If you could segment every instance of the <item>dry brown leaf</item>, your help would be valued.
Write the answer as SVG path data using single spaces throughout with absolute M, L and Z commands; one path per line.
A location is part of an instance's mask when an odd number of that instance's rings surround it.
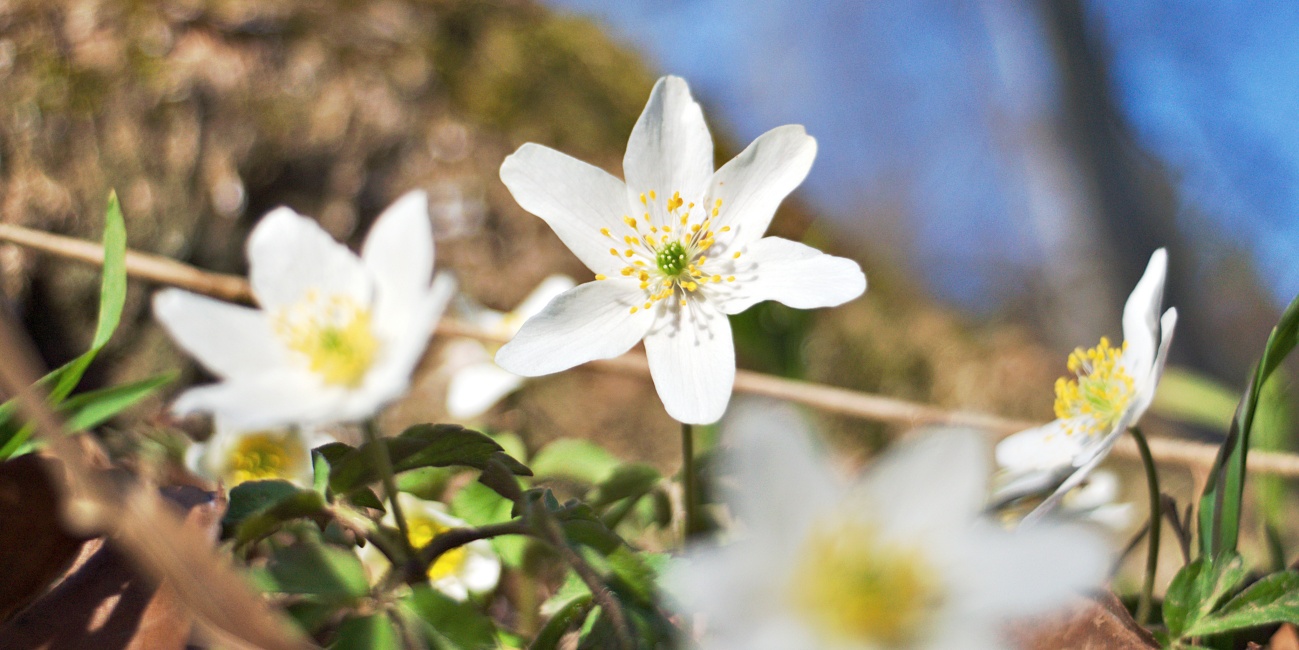
M 1299 650 L 1299 632 L 1294 625 L 1286 623 L 1282 625 L 1271 638 L 1267 647 L 1270 650 Z
M 112 542 L 102 543 L 56 587 L 0 628 L 0 639 L 6 647 L 153 649 L 183 648 L 190 636 L 194 618 L 168 582 L 158 587 L 140 574 L 126 556 Z M 223 496 L 189 486 L 164 488 L 163 495 L 186 512 L 185 527 L 210 540 L 215 539 L 225 507 Z
M 1008 629 L 1016 647 L 1022 650 L 1146 650 L 1159 647 L 1153 636 L 1136 622 L 1115 595 L 1107 591 L 1100 595 L 1082 600 L 1058 614 L 1015 623 Z
M 0 623 L 37 597 L 72 564 L 85 539 L 70 534 L 61 526 L 57 491 L 49 478 L 48 470 L 59 471 L 57 462 L 34 455 L 26 455 L 0 463 L 0 566 L 4 567 L 4 577 L 0 582 Z

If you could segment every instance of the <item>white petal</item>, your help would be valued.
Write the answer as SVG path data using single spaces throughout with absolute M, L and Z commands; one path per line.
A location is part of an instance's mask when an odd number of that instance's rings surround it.
M 713 144 L 700 107 L 693 99 L 685 80 L 668 75 L 658 80 L 644 110 L 633 128 L 624 158 L 624 174 L 628 189 L 632 194 L 647 193 L 652 190 L 665 197 L 678 190 L 687 201 L 702 196 L 713 173 Z
M 983 433 L 966 429 L 927 429 L 900 443 L 867 470 L 856 493 L 867 505 L 865 514 L 885 528 L 884 533 L 900 539 L 942 538 L 947 532 L 964 529 L 986 505 L 991 458 Z
M 710 210 L 718 198 L 723 201 L 713 225 L 719 249 L 726 250 L 753 242 L 764 235 L 779 205 L 806 178 L 818 150 L 815 139 L 807 135 L 802 125 L 785 125 L 766 132 L 720 169 L 713 177 L 703 205 Z M 717 232 L 725 225 L 732 230 L 726 233 Z
M 500 169 L 501 179 L 522 208 L 544 220 L 568 248 L 592 271 L 600 273 L 622 265 L 609 254 L 610 247 L 622 245 L 600 233 L 602 228 L 621 226 L 621 218 L 629 212 L 625 185 L 615 177 L 600 169 L 544 146 L 528 143 L 506 158 Z
M 729 322 L 726 316 L 706 302 L 692 301 L 688 306 L 671 312 L 674 316 L 657 324 L 645 337 L 645 346 L 652 378 L 658 393 L 669 415 L 682 423 L 705 424 L 716 422 L 724 413 L 733 388 L 735 373 L 734 345 Z
M 960 572 L 973 579 L 972 587 L 977 593 L 959 603 L 961 608 L 975 611 L 986 617 L 1028 616 L 1049 611 L 1066 603 L 1073 597 L 1100 586 L 1107 576 L 1111 555 L 1104 538 L 1083 526 L 1059 525 L 1023 525 L 1013 532 L 1004 531 L 984 523 L 968 537 L 969 556 Z
M 429 218 L 427 195 L 422 191 L 411 191 L 402 196 L 381 214 L 370 229 L 362 249 L 361 259 L 374 280 L 376 289 L 374 316 L 376 323 L 405 318 L 409 305 L 416 304 L 428 290 L 432 276 L 434 257 L 433 235 Z
M 519 388 L 523 382 L 523 378 L 500 368 L 493 363 L 489 362 L 469 366 L 457 371 L 449 383 L 447 397 L 447 413 L 456 419 L 465 420 L 479 417 L 503 398 Z
M 223 302 L 177 289 L 167 289 L 154 294 L 153 305 L 155 316 L 167 330 L 177 344 L 215 374 L 222 377 L 260 373 L 284 365 L 286 361 L 285 350 L 276 337 L 264 312 Z
M 1160 380 L 1166 365 L 1168 352 L 1172 341 L 1178 317 L 1177 308 L 1171 308 L 1164 313 L 1160 323 L 1161 338 L 1154 362 L 1149 372 L 1144 378 L 1138 379 L 1136 395 L 1133 403 L 1130 407 L 1133 411 L 1131 419 L 1132 425 L 1136 425 L 1153 400 Z
M 576 286 L 576 282 L 570 277 L 560 274 L 556 274 L 547 277 L 510 313 L 519 323 L 536 315 L 554 298 Z
M 654 311 L 639 308 L 644 295 L 635 282 L 612 278 L 581 285 L 556 297 L 541 312 L 526 322 L 515 337 L 498 351 L 495 361 L 503 369 L 526 377 L 543 375 L 561 371 L 592 360 L 615 357 L 627 351 L 644 337 L 654 320 Z M 630 313 L 632 307 L 637 307 L 636 313 Z
M 1159 321 L 1167 269 L 1167 253 L 1161 247 L 1152 254 L 1146 270 L 1130 295 L 1125 305 L 1122 321 L 1124 338 L 1127 348 L 1124 352 L 1124 366 L 1132 377 L 1145 375 L 1153 362 L 1159 335 Z
M 722 423 L 723 440 L 728 442 L 728 450 L 723 459 L 723 474 L 738 477 L 738 488 L 730 500 L 739 518 L 755 543 L 760 543 L 774 549 L 773 557 L 793 558 L 804 541 L 804 533 L 816 519 L 836 506 L 844 490 L 820 455 L 813 448 L 809 428 L 798 412 L 788 404 L 749 398 L 738 399 Z
M 271 310 L 296 304 L 313 288 L 325 296 L 341 295 L 350 297 L 363 306 L 370 303 L 372 288 L 369 274 L 358 257 L 343 245 L 337 242 L 314 221 L 282 206 L 268 214 L 254 227 L 247 244 L 251 286 L 259 303 L 264 309 Z
M 466 551 L 464 563 L 458 575 L 462 583 L 469 593 L 476 594 L 483 594 L 495 588 L 499 581 L 501 573 L 501 564 L 499 559 L 492 550 L 490 543 L 483 544 L 471 543 L 465 547 Z
M 1012 472 L 1020 472 L 1036 470 L 1051 470 L 1074 467 L 1074 461 L 1082 452 L 1091 438 L 1085 434 L 1075 433 L 1070 436 L 1068 432 L 1069 423 L 1063 420 L 1055 420 L 1045 425 L 1016 433 L 1002 440 L 996 445 L 995 456 L 998 465 Z
M 849 259 L 828 255 L 804 244 L 776 237 L 767 237 L 748 245 L 741 258 L 734 265 L 737 282 L 713 285 L 721 309 L 728 314 L 738 313 L 760 301 L 772 300 L 800 309 L 836 306 L 860 296 L 866 290 L 866 279 L 857 263 Z
M 411 375 L 422 358 L 436 324 L 455 290 L 455 282 L 449 274 L 438 274 L 419 302 L 407 308 L 408 313 L 406 322 L 387 324 L 390 330 L 402 327 L 399 331 L 387 331 L 379 355 L 365 378 L 362 390 L 354 392 L 353 397 L 361 400 L 363 405 L 355 408 L 354 412 L 374 409 L 403 395 L 408 389 Z M 373 415 L 372 411 L 361 416 Z
M 252 429 L 299 423 L 312 423 L 336 421 L 340 403 L 345 399 L 345 390 L 324 388 L 300 371 L 282 370 L 189 389 L 179 396 L 171 409 L 177 413 L 208 412 L 221 419 L 234 429 Z

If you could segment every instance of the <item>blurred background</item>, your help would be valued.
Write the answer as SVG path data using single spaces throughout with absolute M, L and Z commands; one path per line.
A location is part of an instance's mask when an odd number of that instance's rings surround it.
M 551 272 L 591 278 L 541 222 L 518 208 L 495 174 L 503 157 L 528 140 L 555 147 L 618 174 L 626 138 L 658 75 L 684 76 L 703 103 L 723 162 L 763 131 L 787 123 L 804 123 L 821 145 L 814 171 L 777 217 L 772 231 L 860 260 L 872 284 L 865 298 L 838 309 L 802 313 L 765 303 L 734 320 L 742 367 L 957 408 L 1042 420 L 1051 418 L 1052 386 L 1070 349 L 1118 337 L 1121 306 L 1154 249 L 1167 246 L 1172 260 L 1166 302 L 1182 312 L 1171 358 L 1177 369 L 1156 409 L 1155 433 L 1220 439 L 1247 374 L 1281 308 L 1299 291 L 1299 40 L 1299 6 L 1268 2 L 1225 8 L 1207 2 L 1173 8 L 1153 0 L 938 1 L 552 0 L 387 0 L 323 3 L 313 0 L 181 0 L 159 4 L 118 0 L 0 0 L 0 220 L 90 238 L 97 236 L 105 194 L 115 186 L 123 199 L 131 245 L 221 272 L 243 273 L 242 241 L 257 218 L 281 203 L 316 217 L 336 236 L 356 244 L 381 207 L 414 186 L 431 192 L 440 268 L 455 271 L 467 296 L 494 309 L 509 309 Z M 644 381 L 580 370 L 533 382 L 484 416 L 481 426 L 522 432 L 532 446 L 566 435 L 599 438 L 622 456 L 675 466 L 676 432 Z M 0 244 L 0 289 L 53 365 L 83 350 L 92 326 L 96 272 Z M 91 379 L 102 386 L 187 363 L 149 320 L 147 286 L 132 292 L 129 323 Z M 411 396 L 388 415 L 395 424 L 442 419 L 446 376 L 435 345 Z M 820 424 L 848 450 L 868 454 L 891 432 L 880 424 L 825 416 Z M 1262 444 L 1288 445 L 1290 391 L 1283 381 L 1275 392 Z M 191 366 L 185 381 L 205 379 Z

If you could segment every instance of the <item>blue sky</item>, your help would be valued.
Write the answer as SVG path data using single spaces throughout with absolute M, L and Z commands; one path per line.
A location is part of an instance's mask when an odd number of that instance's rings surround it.
M 1014 292 L 996 279 L 1043 263 L 1044 250 L 1033 237 L 1025 213 L 1025 192 L 998 136 L 1051 112 L 1057 87 L 1035 16 L 1009 0 L 957 4 L 938 0 L 905 2 L 830 0 L 812 5 L 800 0 L 550 0 L 551 5 L 597 18 L 667 71 L 686 77 L 711 110 L 710 118 L 746 141 L 781 123 L 803 123 L 818 139 L 821 152 L 803 193 L 850 233 L 865 240 L 884 231 L 910 249 L 910 263 L 940 296 L 969 307 L 987 307 Z M 1097 0 L 1087 7 L 1090 25 L 1109 47 L 1116 94 L 1141 146 L 1164 161 L 1177 175 L 1184 212 L 1252 253 L 1280 304 L 1299 294 L 1299 38 L 1299 5 L 1194 3 L 1175 10 L 1153 0 Z

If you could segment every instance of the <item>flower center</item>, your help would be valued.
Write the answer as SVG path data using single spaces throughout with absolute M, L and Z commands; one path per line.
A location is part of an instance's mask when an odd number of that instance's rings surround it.
M 918 549 L 880 542 L 873 529 L 860 523 L 844 522 L 814 529 L 804 544 L 792 587 L 794 606 L 833 638 L 846 642 L 865 642 L 873 646 L 908 646 L 923 633 L 925 624 L 943 597 L 934 578 L 936 574 Z
M 323 298 L 313 290 L 299 303 L 280 312 L 275 319 L 276 332 L 290 349 L 302 355 L 311 370 L 329 384 L 353 387 L 359 385 L 373 362 L 379 347 L 373 332 L 369 310 L 349 297 L 337 295 Z
M 413 548 L 422 549 L 435 537 L 452 529 L 431 518 L 408 514 L 406 518 L 409 532 L 409 540 Z M 457 574 L 464 565 L 466 557 L 466 548 L 462 546 L 450 550 L 442 554 L 428 570 L 428 578 L 434 581 Z
M 638 278 L 646 296 L 645 304 L 631 307 L 631 313 L 650 308 L 660 301 L 674 297 L 680 306 L 685 307 L 689 297 L 708 283 L 735 282 L 735 276 L 709 272 L 704 266 L 710 261 L 706 253 L 714 246 L 716 234 L 731 231 L 729 225 L 713 231 L 713 221 L 719 214 L 723 201 L 718 198 L 710 209 L 696 209 L 696 203 L 686 203 L 677 191 L 664 203 L 660 204 L 658 194 L 653 190 L 639 197 L 645 211 L 639 220 L 628 215 L 621 218 L 625 227 L 615 232 L 602 227 L 601 234 L 615 241 L 621 240 L 623 247 L 610 247 L 610 254 L 626 265 L 621 270 L 621 275 Z M 604 280 L 607 276 L 597 275 L 597 280 Z M 737 251 L 732 258 L 741 256 Z
M 1057 417 L 1067 422 L 1065 429 L 1068 435 L 1078 432 L 1089 434 L 1106 434 L 1117 425 L 1135 396 L 1134 380 L 1123 367 L 1121 361 L 1126 342 L 1118 348 L 1112 347 L 1107 338 L 1102 337 L 1097 347 L 1085 350 L 1078 348 L 1068 358 L 1068 370 L 1078 376 L 1074 379 L 1059 378 L 1055 384 L 1056 398 L 1054 409 Z
M 307 452 L 299 437 L 289 431 L 264 431 L 242 435 L 237 443 L 230 450 L 226 462 L 225 479 L 229 488 L 247 481 L 290 478 L 295 468 L 305 462 Z

